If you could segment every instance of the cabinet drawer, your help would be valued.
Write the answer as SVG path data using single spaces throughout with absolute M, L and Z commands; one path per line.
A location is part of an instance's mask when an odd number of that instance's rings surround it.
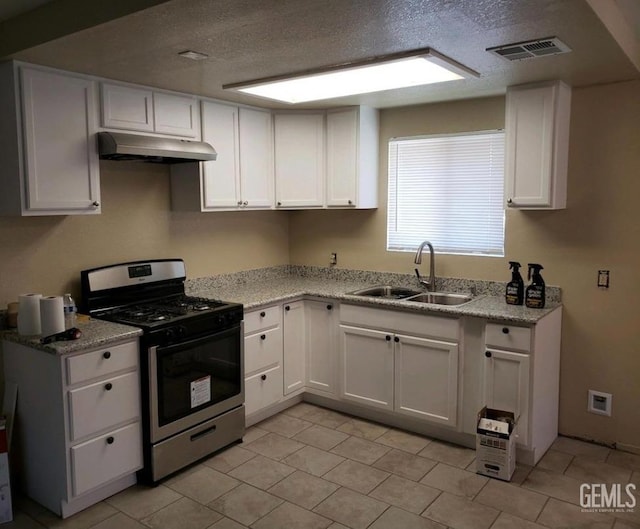
M 133 472 L 142 467 L 142 447 L 140 422 L 137 422 L 71 448 L 71 464 L 73 495 L 77 496 L 114 479 Z
M 72 440 L 76 440 L 140 416 L 140 395 L 138 373 L 136 371 L 73 390 L 69 392 L 70 424 L 70 433 Z
M 282 359 L 283 351 L 282 331 L 281 327 L 276 327 L 259 333 L 250 335 L 245 337 L 245 374 L 249 374 L 259 370 L 264 369 L 272 365 L 281 363 Z
M 526 351 L 530 351 L 531 347 L 531 328 L 502 324 L 487 323 L 486 327 L 485 338 L 486 345 L 504 349 Z
M 108 375 L 115 372 L 127 369 L 132 369 L 138 366 L 138 342 L 135 341 L 103 348 L 95 351 L 66 358 L 67 380 L 69 385 Z
M 280 325 L 281 321 L 281 308 L 279 305 L 246 313 L 244 315 L 244 328 L 245 334 L 250 334 L 271 327 Z
M 245 401 L 246 415 L 249 415 L 265 407 L 278 402 L 283 396 L 283 374 L 281 365 L 257 374 L 245 380 Z

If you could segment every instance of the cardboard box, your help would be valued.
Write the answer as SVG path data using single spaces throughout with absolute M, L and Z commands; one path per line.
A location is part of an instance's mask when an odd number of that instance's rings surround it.
M 514 413 L 485 407 L 478 413 L 478 419 L 476 441 L 476 469 L 477 473 L 509 482 L 515 469 L 516 455 L 514 430 L 516 426 L 516 420 Z

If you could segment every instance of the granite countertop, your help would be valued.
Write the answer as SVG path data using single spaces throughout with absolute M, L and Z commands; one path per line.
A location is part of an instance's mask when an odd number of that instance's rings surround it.
M 40 343 L 40 336 L 23 336 L 18 334 L 17 330 L 4 330 L 0 331 L 1 338 L 6 340 L 24 345 L 50 353 L 60 355 L 89 350 L 110 344 L 135 338 L 142 334 L 142 330 L 138 328 L 120 324 L 91 319 L 85 322 L 79 321 L 76 326 L 83 332 L 78 340 L 53 342 L 45 345 Z
M 503 292 L 504 286 L 465 280 L 440 280 L 437 291 L 468 293 L 474 287 L 479 294 L 471 301 L 458 306 L 448 306 L 397 300 L 352 296 L 349 292 L 377 285 L 388 284 L 416 289 L 416 280 L 407 275 L 380 273 L 341 273 L 337 278 L 328 273 L 310 274 L 304 270 L 300 275 L 300 267 L 289 267 L 279 273 L 271 269 L 258 270 L 218 277 L 189 280 L 187 286 L 188 294 L 242 303 L 247 311 L 274 304 L 306 296 L 325 298 L 357 304 L 408 311 L 456 316 L 468 316 L 524 324 L 534 324 L 544 316 L 560 306 L 559 291 L 552 291 L 551 299 L 547 298 L 545 309 L 530 309 L 523 306 L 506 305 L 503 295 L 495 295 L 497 291 Z

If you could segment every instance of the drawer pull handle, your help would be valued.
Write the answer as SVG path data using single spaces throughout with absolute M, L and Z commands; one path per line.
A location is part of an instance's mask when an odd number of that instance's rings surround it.
M 105 383 L 105 387 L 104 385 L 106 391 L 110 391 L 113 387 L 112 383 L 107 383 L 106 385 Z
M 399 337 L 395 336 L 397 337 L 394 337 L 394 342 L 399 343 L 397 342 L 401 342 L 400 341 Z
M 266 312 L 262 311 L 261 313 L 260 311 L 260 317 L 264 318 L 266 316 Z
M 261 380 L 265 381 L 267 379 L 267 375 L 266 374 L 262 374 L 264 375 L 261 375 Z
M 261 340 L 265 340 L 266 339 L 266 335 L 264 334 L 263 333 L 260 337 Z
M 329 304 L 326 306 L 327 310 L 332 310 L 332 306 L 333 305 Z
M 115 440 L 113 436 L 108 436 L 106 440 L 106 443 L 110 445 L 114 443 L 114 439 Z
M 391 341 L 391 336 L 387 335 L 385 337 L 386 341 Z
M 285 306 L 285 311 L 289 311 L 290 310 L 290 306 L 286 305 L 288 306 Z
M 217 427 L 216 425 L 212 425 L 212 426 L 202 431 L 197 433 L 190 436 L 190 439 L 192 442 L 197 440 L 215 431 Z
M 485 354 L 485 355 L 487 358 L 491 358 L 492 357 L 492 353 L 490 351 L 486 351 Z
M 510 332 L 508 327 L 503 327 L 502 329 L 502 333 L 505 334 L 509 334 L 509 332 Z
M 111 356 L 111 352 L 109 351 L 105 351 L 103 354 L 103 358 L 105 359 L 109 359 Z

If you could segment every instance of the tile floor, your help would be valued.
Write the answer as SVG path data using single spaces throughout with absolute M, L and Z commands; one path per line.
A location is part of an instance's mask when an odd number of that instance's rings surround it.
M 640 529 L 640 502 L 633 513 L 586 513 L 579 506 L 580 483 L 635 483 L 640 499 L 640 456 L 560 437 L 535 468 L 519 465 L 510 484 L 475 474 L 474 451 L 418 436 L 307 404 L 303 402 L 249 429 L 242 442 L 175 476 L 154 488 L 134 486 L 68 519 L 60 519 L 26 498 L 16 499 L 15 521 L 2 527 L 26 529 L 48 528 L 75 529 L 239 529 L 247 526 L 256 529 L 430 529 L 450 527 L 456 529 L 532 529 L 539 528 Z

